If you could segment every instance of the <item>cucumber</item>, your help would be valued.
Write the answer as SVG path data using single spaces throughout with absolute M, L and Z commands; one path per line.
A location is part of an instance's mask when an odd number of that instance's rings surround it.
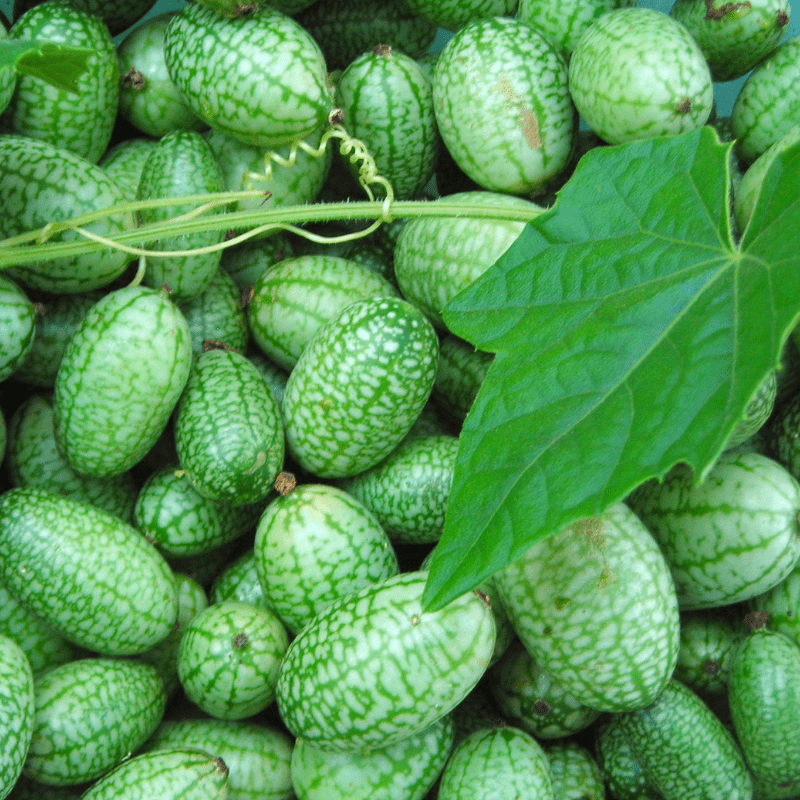
M 674 677 L 694 691 L 703 694 L 718 694 L 726 691 L 733 656 L 739 643 L 740 635 L 731 621 L 718 613 L 702 611 L 694 614 L 687 612 L 682 616 L 680 647 Z
M 142 169 L 147 158 L 158 142 L 148 137 L 139 137 L 124 140 L 106 150 L 98 164 L 103 170 L 122 190 L 126 198 L 131 201 L 135 201 Z
M 36 311 L 34 305 L 20 288 L 12 280 L 0 274 L 0 322 L 4 335 L 0 343 L 0 381 L 4 380 L 15 372 L 27 357 L 33 345 L 35 329 Z
M 595 759 L 589 751 L 575 742 L 557 742 L 548 744 L 544 748 L 548 760 L 553 786 L 554 800 L 605 800 L 605 787 L 599 767 Z
M 110 292 L 92 307 L 73 336 L 61 362 L 54 389 L 54 405 L 57 444 L 72 467 L 83 473 L 104 477 L 124 472 L 143 458 L 164 430 L 187 380 L 191 364 L 191 348 L 188 327 L 183 316 L 163 291 L 131 286 Z
M 94 780 L 123 761 L 132 752 L 138 749 L 156 728 L 165 710 L 166 696 L 161 679 L 151 666 L 127 659 L 86 658 L 60 665 L 37 677 L 34 686 L 36 702 L 34 729 L 24 769 L 27 776 L 44 784 L 70 786 Z
M 226 566 L 213 582 L 210 591 L 210 599 L 211 603 L 217 604 L 229 599 L 245 602 L 267 609 L 271 608 L 270 604 L 264 593 L 258 574 L 254 552 L 252 548 Z
M 240 291 L 245 291 L 253 287 L 260 276 L 263 272 L 286 258 L 291 258 L 294 254 L 294 247 L 293 240 L 284 233 L 279 231 L 266 238 L 251 239 L 226 249 L 223 253 L 221 264 L 221 269 L 228 273 L 233 279 Z
M 800 646 L 800 566 L 796 566 L 786 578 L 774 587 L 766 592 L 751 599 L 748 603 L 749 610 L 757 612 L 764 612 L 768 614 L 767 625 L 769 629 L 783 634 Z
M 0 578 L 17 600 L 70 640 L 93 651 L 110 655 L 124 655 L 143 651 L 165 638 L 175 623 L 177 612 L 177 594 L 172 572 L 157 551 L 137 531 L 110 514 L 71 499 L 33 488 L 8 490 L 0 498 Z
M 595 748 L 604 782 L 616 800 L 663 800 L 661 796 L 651 784 L 642 769 L 621 729 L 619 715 L 609 715 L 596 727 Z
M 473 20 L 487 17 L 502 16 L 513 16 L 517 8 L 517 0 L 406 0 L 408 7 L 422 18 L 429 20 L 438 26 L 451 31 L 456 31 Z
M 436 612 L 423 612 L 420 601 L 426 578 L 426 572 L 406 572 L 355 592 L 326 608 L 292 641 L 282 662 L 277 685 L 278 710 L 290 733 L 312 744 L 336 751 L 380 747 L 420 732 L 453 709 L 467 695 L 487 669 L 494 648 L 495 630 L 491 612 L 476 593 L 466 593 Z
M 785 578 L 800 558 L 800 483 L 777 462 L 757 453 L 730 451 L 722 454 L 702 483 L 695 482 L 690 469 L 678 466 L 660 483 L 654 480 L 643 485 L 629 497 L 629 502 L 659 542 L 672 572 L 680 605 L 685 609 L 729 605 L 761 594 Z
M 17 74 L 15 70 L 11 69 L 7 69 L 0 72 L 0 115 L 6 109 L 15 91 L 17 79 Z M 0 24 L 0 42 L 8 41 L 8 34 L 6 28 L 3 24 Z M 0 18 L 0 23 L 2 22 L 2 18 Z
M 6 636 L 0 634 L 0 723 L 0 799 L 8 796 L 21 774 L 31 740 L 34 726 L 34 685 L 31 667 L 26 654 L 18 644 Z
M 287 444 L 292 455 L 301 466 L 318 477 L 345 477 L 368 469 L 389 454 L 407 434 L 429 397 L 434 381 L 438 356 L 438 342 L 433 328 L 420 311 L 409 302 L 396 298 L 372 297 L 357 301 L 346 307 L 339 316 L 324 325 L 303 352 L 287 381 L 283 404 Z
M 462 425 L 473 404 L 478 391 L 494 359 L 494 354 L 477 350 L 467 342 L 451 334 L 446 334 L 440 341 L 440 360 L 433 392 L 433 399 L 444 415 L 458 425 Z

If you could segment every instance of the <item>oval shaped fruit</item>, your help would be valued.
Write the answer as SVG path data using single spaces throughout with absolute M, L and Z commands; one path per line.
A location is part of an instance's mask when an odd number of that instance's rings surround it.
M 36 311 L 33 304 L 16 284 L 4 275 L 0 275 L 0 326 L 5 334 L 0 342 L 0 381 L 5 380 L 22 364 L 32 348 L 35 330 Z
M 78 471 L 102 477 L 121 473 L 133 466 L 149 451 L 163 431 L 186 383 L 191 365 L 191 348 L 188 327 L 181 313 L 163 291 L 131 286 L 110 292 L 92 307 L 73 336 L 61 362 L 54 389 L 54 407 L 57 443 L 70 464 Z
M 177 595 L 172 571 L 152 545 L 134 529 L 110 514 L 71 499 L 36 489 L 12 489 L 0 496 L 0 578 L 19 601 L 72 641 L 96 652 L 112 655 L 123 655 L 144 651 L 165 637 L 174 625 L 177 613 Z
M 617 712 L 640 707 L 652 702 L 663 689 L 674 668 L 679 644 L 679 622 L 677 600 L 668 566 L 653 537 L 630 509 L 620 502 L 599 517 L 583 520 L 534 545 L 519 559 L 496 575 L 496 584 L 515 631 L 536 662 L 578 701 L 594 709 Z M 648 633 L 644 642 L 640 632 L 644 627 Z
M 266 4 L 259 5 L 252 13 L 234 18 L 227 18 L 199 4 L 184 6 L 170 21 L 166 31 L 164 55 L 170 77 L 194 112 L 213 128 L 230 134 L 247 144 L 275 146 L 298 140 L 323 126 L 332 107 L 324 58 L 317 44 L 305 30 L 291 18 Z
M 606 142 L 617 144 L 657 136 L 674 135 L 697 129 L 705 124 L 711 111 L 713 87 L 710 71 L 700 48 L 683 25 L 662 12 L 647 8 L 634 7 L 614 10 L 602 15 L 583 34 L 576 45 L 570 61 L 569 89 L 578 110 L 591 129 Z
M 281 666 L 277 688 L 278 709 L 285 724 L 294 735 L 303 738 L 313 745 L 339 750 L 381 747 L 420 732 L 454 708 L 475 685 L 490 663 L 495 641 L 495 629 L 491 611 L 476 593 L 466 593 L 436 612 L 424 612 L 420 602 L 427 575 L 423 572 L 403 573 L 349 595 L 323 610 L 291 643 Z
M 372 297 L 351 303 L 340 315 L 323 326 L 305 349 L 287 382 L 283 404 L 287 444 L 294 458 L 307 470 L 320 477 L 344 477 L 358 473 L 374 465 L 391 452 L 408 432 L 421 411 L 432 390 L 438 358 L 438 340 L 430 323 L 411 303 L 397 298 Z
M 608 715 L 596 728 L 595 746 L 599 765 L 605 782 L 613 797 L 619 800 L 662 800 L 661 795 L 651 786 L 640 765 L 633 754 L 631 747 L 622 731 L 618 715 Z
M 142 168 L 148 156 L 158 142 L 148 137 L 138 137 L 124 140 L 106 150 L 98 164 L 103 170 L 119 187 L 130 201 L 135 201 Z
M 26 655 L 19 645 L 4 635 L 0 635 L 0 726 L 0 798 L 6 798 L 20 777 L 33 732 L 34 714 L 34 694 L 32 670 Z
M 740 639 L 740 635 L 731 621 L 721 615 L 710 612 L 699 612 L 695 614 L 688 613 L 682 616 L 680 647 L 674 677 L 696 692 L 712 694 L 726 691 L 732 658 Z
M 751 599 L 748 603 L 749 610 L 757 612 L 767 612 L 767 627 L 772 630 L 783 634 L 800 646 L 800 565 L 797 565 L 785 579 L 763 594 Z
M 284 431 L 277 403 L 258 370 L 242 354 L 220 349 L 201 354 L 196 358 L 176 411 L 175 422 L 175 442 L 181 467 L 186 471 L 198 492 L 208 498 L 233 505 L 243 505 L 260 501 L 267 497 L 282 466 L 284 455 Z
M 138 749 L 153 732 L 160 721 L 165 709 L 166 696 L 163 684 L 156 671 L 148 665 L 125 659 L 87 658 L 63 664 L 37 677 L 34 686 L 36 701 L 34 730 L 25 765 L 26 775 L 44 784 L 64 786 L 80 784 L 97 778 L 120 763 L 132 752 Z
M 589 751 L 575 742 L 559 742 L 547 744 L 544 749 L 549 762 L 555 800 L 605 800 L 606 794 L 602 776 L 597 762 Z
M 577 124 L 577 115 L 569 92 L 566 63 L 552 44 L 530 24 L 505 17 L 491 17 L 467 24 L 447 43 L 438 60 L 434 71 L 433 94 L 436 119 L 443 141 L 459 168 L 482 187 L 491 191 L 530 195 L 542 190 L 567 164 L 573 147 Z

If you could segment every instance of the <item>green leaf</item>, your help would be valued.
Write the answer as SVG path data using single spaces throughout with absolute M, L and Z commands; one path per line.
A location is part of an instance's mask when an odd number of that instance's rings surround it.
M 497 355 L 463 427 L 444 533 L 434 553 L 424 599 L 427 608 L 438 608 L 523 554 L 531 545 L 579 519 L 598 514 L 649 478 L 663 475 L 678 462 L 688 463 L 701 478 L 713 464 L 759 383 L 778 362 L 780 351 L 800 312 L 800 247 L 800 147 L 787 150 L 768 173 L 752 220 L 740 247 L 732 241 L 729 215 L 729 150 L 708 127 L 685 135 L 592 150 L 583 158 L 551 210 L 531 222 L 500 260 L 445 308 L 444 319 L 456 334 Z
M 94 51 L 89 48 L 74 47 L 50 42 L 40 42 L 24 40 L 1 40 L 0 45 L 0 71 L 10 69 L 14 70 L 18 73 L 35 77 L 45 81 L 59 89 L 76 94 L 76 83 L 87 68 L 88 60 Z

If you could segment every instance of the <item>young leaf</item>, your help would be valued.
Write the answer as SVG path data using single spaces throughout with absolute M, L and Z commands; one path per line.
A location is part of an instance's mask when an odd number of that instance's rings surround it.
M 688 134 L 592 150 L 583 158 L 552 209 L 531 222 L 500 260 L 445 308 L 444 319 L 455 333 L 496 356 L 463 429 L 444 533 L 433 557 L 423 602 L 437 609 L 521 555 L 528 547 L 579 519 L 598 514 L 648 478 L 662 476 L 677 462 L 687 462 L 701 478 L 710 468 L 759 383 L 777 363 L 780 351 L 800 311 L 800 254 L 796 233 L 800 228 L 800 149 L 788 150 L 769 174 L 742 246 L 735 245 L 730 230 L 728 152 L 709 127 Z
M 0 72 L 7 69 L 15 70 L 19 74 L 24 74 L 39 78 L 64 91 L 75 93 L 77 81 L 86 69 L 89 57 L 93 51 L 88 48 L 75 47 L 49 42 L 39 42 L 24 40 L 1 40 L 0 45 Z

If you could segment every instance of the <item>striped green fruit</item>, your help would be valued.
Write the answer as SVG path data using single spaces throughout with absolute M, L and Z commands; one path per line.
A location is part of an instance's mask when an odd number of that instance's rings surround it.
M 297 633 L 315 616 L 333 602 L 366 586 L 378 583 L 398 573 L 399 569 L 396 555 L 386 534 L 372 512 L 351 495 L 337 488 L 321 484 L 305 484 L 274 500 L 266 508 L 258 524 L 254 545 L 255 564 L 267 603 L 274 609 L 291 633 Z
M 225 800 L 229 797 L 227 789 L 228 770 L 222 759 L 192 748 L 177 748 L 172 750 L 148 752 L 129 759 L 96 782 L 81 796 L 81 800 L 190 800 Z
M 522 797 L 550 800 L 555 798 L 547 755 L 532 736 L 518 728 L 508 726 L 497 728 L 480 730 L 470 735 L 456 747 L 443 771 L 438 791 L 438 800 L 466 800 L 478 797 L 495 800 Z
M 108 513 L 68 498 L 35 489 L 12 489 L 0 496 L 0 578 L 17 600 L 70 640 L 93 651 L 110 655 L 123 655 L 144 651 L 165 637 L 173 627 L 177 612 L 177 595 L 172 572 L 153 546 L 134 529 Z
M 623 733 L 618 715 L 611 715 L 604 718 L 596 728 L 595 749 L 603 779 L 611 794 L 617 800 L 662 800 L 661 796 L 651 784 L 634 755 L 630 745 Z
M 656 789 L 664 800 L 749 800 L 752 796 L 752 781 L 739 749 L 730 733 L 699 697 L 677 681 L 671 680 L 652 704 L 640 709 L 624 712 L 618 716 L 618 723 L 636 761 L 640 764 L 649 784 Z
M 575 742 L 558 742 L 546 745 L 544 749 L 548 758 L 553 786 L 554 800 L 605 800 L 605 787 L 599 767 L 593 755 L 586 749 Z
M 741 637 L 732 621 L 718 613 L 701 611 L 694 614 L 686 611 L 682 616 L 681 623 L 680 646 L 674 677 L 694 691 L 700 693 L 721 693 L 726 691 L 729 677 L 732 658 Z
M 228 769 L 228 800 L 290 800 L 294 797 L 290 768 L 294 744 L 291 738 L 278 728 L 251 722 L 209 719 L 164 720 L 146 744 L 147 751 L 191 747 L 221 758 Z
M 18 406 L 9 423 L 7 465 L 12 484 L 21 487 L 35 487 L 88 503 L 111 513 L 128 523 L 132 523 L 134 506 L 136 499 L 136 487 L 130 471 L 106 478 L 85 475 L 72 468 L 56 445 L 54 412 L 51 399 L 44 395 L 35 394 Z
M 441 314 L 442 308 L 457 294 L 481 275 L 504 253 L 523 231 L 526 223 L 496 219 L 497 209 L 504 207 L 528 209 L 532 218 L 545 210 L 528 201 L 496 193 L 476 191 L 450 195 L 439 201 L 487 208 L 487 215 L 492 219 L 460 216 L 420 218 L 407 223 L 403 228 L 395 249 L 395 272 L 398 285 L 404 297 L 419 307 L 437 328 L 445 329 Z
M 127 200 L 122 191 L 100 168 L 68 150 L 28 137 L 3 135 L 0 139 L 0 162 L 4 167 L 0 177 L 0 237 L 10 237 L 82 214 L 107 208 Z M 81 293 L 106 286 L 123 272 L 130 258 L 125 252 L 106 250 L 80 256 L 64 256 L 53 260 L 11 268 L 7 273 L 25 285 L 56 293 Z M 86 229 L 97 235 L 106 237 L 133 228 L 135 224 L 132 213 L 113 214 L 86 225 Z M 78 234 L 67 231 L 51 237 L 50 241 L 69 241 L 81 238 Z
M 298 800 L 390 800 L 422 800 L 442 770 L 450 754 L 454 736 L 453 719 L 448 715 L 435 722 L 427 728 L 406 738 L 372 750 L 337 752 L 315 746 L 300 738 L 296 742 L 291 761 L 291 778 Z
M 153 0 L 71 0 L 75 7 L 99 17 L 105 22 L 113 36 L 124 31 L 144 16 L 153 7 Z M 15 20 L 27 10 L 41 3 L 43 0 L 14 0 L 13 7 L 13 15 Z
M 303 468 L 320 477 L 345 477 L 368 469 L 389 454 L 407 434 L 429 397 L 434 381 L 438 357 L 438 341 L 432 326 L 416 307 L 403 299 L 378 297 L 359 300 L 346 307 L 340 315 L 323 326 L 302 353 L 287 382 L 283 405 L 287 444 L 292 455 Z
M 456 31 L 473 20 L 489 17 L 502 16 L 513 16 L 517 9 L 517 0 L 406 0 L 407 4 L 412 11 L 422 17 L 431 21 L 437 25 L 450 31 Z
M 436 119 L 443 141 L 459 168 L 484 189 L 518 195 L 531 195 L 538 192 L 568 164 L 577 128 L 577 114 L 569 93 L 566 63 L 553 45 L 530 24 L 506 17 L 492 17 L 467 24 L 448 42 L 438 59 L 434 73 L 433 92 Z
M 188 378 L 192 358 L 188 327 L 181 313 L 163 291 L 131 286 L 109 292 L 91 308 L 71 339 L 60 366 L 54 389 L 54 407 L 57 443 L 70 464 L 78 471 L 102 477 L 123 473 L 143 458 L 164 430 Z
M 771 415 L 774 407 L 777 390 L 777 380 L 775 371 L 773 369 L 759 385 L 745 409 L 744 414 L 730 435 L 725 445 L 726 449 L 736 447 L 747 440 L 762 428 Z
M 17 643 L 3 635 L 0 635 L 0 799 L 8 796 L 21 774 L 32 736 L 34 720 L 34 690 L 31 666 L 25 653 Z
M 768 591 L 751 599 L 748 603 L 749 610 L 757 612 L 764 612 L 768 613 L 767 628 L 783 634 L 800 646 L 800 565 L 797 565 L 785 579 Z
M 264 608 L 271 608 L 270 604 L 264 593 L 258 574 L 254 550 L 251 548 L 228 565 L 215 579 L 210 590 L 210 602 L 216 604 L 229 599 L 245 602 Z
M 664 13 L 651 8 L 632 7 L 613 10 L 601 16 L 582 35 L 572 53 L 569 72 L 569 90 L 578 110 L 592 131 L 608 143 L 617 144 L 656 136 L 675 135 L 697 129 L 706 123 L 712 108 L 713 85 L 709 69 L 701 50 L 684 26 Z
M 288 635 L 283 625 L 275 614 L 269 610 L 237 601 L 230 600 L 208 607 L 193 619 L 181 638 L 178 654 L 178 676 L 188 698 L 205 712 L 219 719 L 239 720 L 258 714 L 273 702 L 280 664 L 288 645 Z
M 148 137 L 139 137 L 131 139 L 126 139 L 110 147 L 97 164 L 122 190 L 126 198 L 131 201 L 135 201 L 142 169 L 147 158 L 158 142 Z
M 0 327 L 3 331 L 3 336 L 0 342 L 0 381 L 4 380 L 17 370 L 25 360 L 33 346 L 37 313 L 34 305 L 16 284 L 4 275 L 0 275 Z
M 477 350 L 469 343 L 449 333 L 443 336 L 440 342 L 440 359 L 433 391 L 433 399 L 444 415 L 455 423 L 461 425 L 472 406 L 478 391 L 493 361 L 494 354 Z
M 191 111 L 169 76 L 164 57 L 164 40 L 167 26 L 175 11 L 150 18 L 128 32 L 117 46 L 117 57 L 121 82 L 118 114 L 146 135 L 158 138 L 173 130 L 202 131 L 208 126 Z
M 303 28 L 288 16 L 266 5 L 261 5 L 250 14 L 229 19 L 197 3 L 183 8 L 169 23 L 165 37 L 164 56 L 170 76 L 194 113 L 213 128 L 230 134 L 246 144 L 277 146 L 297 140 L 324 126 L 332 105 L 324 58 L 317 44 Z
M 761 629 L 752 632 L 736 651 L 731 668 L 728 693 L 733 723 L 748 766 L 753 776 L 757 796 L 766 800 L 796 797 L 800 791 L 800 648 L 791 640 L 778 632 Z
M 654 480 L 642 485 L 628 500 L 656 539 L 669 563 L 681 608 L 705 608 L 736 603 L 762 593 L 786 578 L 800 558 L 800 483 L 777 462 L 757 453 L 730 451 L 722 454 L 702 483 L 696 482 L 689 468 L 677 467 L 667 475 L 662 483 Z
M 339 486 L 366 506 L 375 516 L 392 541 L 416 544 L 432 543 L 438 541 L 442 533 L 458 449 L 458 438 L 454 436 L 440 435 L 404 439 L 390 455 L 371 468 L 340 482 Z
M 283 232 L 279 231 L 264 239 L 251 239 L 224 250 L 221 263 L 221 269 L 228 273 L 234 280 L 238 288 L 242 291 L 247 290 L 254 285 L 263 272 L 286 258 L 291 258 L 294 254 L 294 247 L 293 240 Z
M 774 417 L 770 420 L 766 430 L 766 440 L 769 454 L 792 474 L 796 479 L 800 480 L 800 415 L 800 394 L 793 396 L 779 408 Z
M 137 200 L 151 200 L 224 191 L 225 186 L 221 170 L 209 146 L 200 134 L 194 131 L 175 130 L 163 135 L 144 163 L 137 192 Z M 210 252 L 171 256 L 149 256 L 144 278 L 146 284 L 156 288 L 166 285 L 174 302 L 190 300 L 201 294 L 209 284 L 220 265 L 221 249 Z M 160 251 L 191 250 L 219 244 L 224 238 L 224 231 L 209 231 L 147 242 L 148 249 Z M 190 204 L 139 210 L 140 221 L 144 224 L 151 224 L 165 221 L 192 210 L 197 204 Z
M 166 700 L 164 686 L 156 671 L 148 665 L 125 659 L 85 658 L 60 665 L 37 677 L 34 684 L 36 710 L 33 733 L 24 768 L 27 776 L 42 783 L 52 785 L 74 785 L 94 780 L 123 761 L 132 752 L 138 749 L 153 732 L 163 716 Z
M 287 370 L 292 369 L 307 345 L 323 325 L 336 317 L 351 303 L 358 299 L 370 297 L 394 297 L 398 293 L 389 282 L 360 264 L 340 257 L 319 254 L 288 258 L 262 272 L 254 284 L 247 311 L 249 327 L 253 339 L 258 346 L 273 362 Z
M 12 97 L 16 87 L 17 75 L 14 69 L 5 69 L 0 74 L 0 114 L 6 109 Z M 8 33 L 3 24 L 0 24 L 0 42 L 8 40 Z
M 349 595 L 325 609 L 292 641 L 281 666 L 277 687 L 278 710 L 291 733 L 313 745 L 336 750 L 366 749 L 385 746 L 421 731 L 453 709 L 467 695 L 487 669 L 494 648 L 495 630 L 491 611 L 476 593 L 465 593 L 437 612 L 424 612 L 420 602 L 427 575 L 423 572 L 403 573 Z
M 735 148 L 738 155 L 746 162 L 753 162 L 773 144 L 792 128 L 800 116 L 800 36 L 795 36 L 777 47 L 749 75 L 736 98 L 731 114 L 732 131 L 736 140 Z
M 377 44 L 372 49 L 356 58 L 341 75 L 336 88 L 336 103 L 344 112 L 344 126 L 350 134 L 362 141 L 375 161 L 378 173 L 390 183 L 397 198 L 402 199 L 417 197 L 433 175 L 440 144 L 434 111 L 432 87 L 419 65 L 410 57 L 386 44 Z M 358 178 L 358 167 L 348 162 L 354 178 Z
M 652 536 L 633 512 L 622 503 L 614 505 L 599 517 L 583 520 L 530 548 L 525 555 L 496 575 L 495 579 L 503 604 L 519 637 L 543 671 L 549 673 L 574 699 L 594 709 L 617 712 L 645 706 L 662 691 L 675 666 L 679 642 L 679 620 L 677 600 L 668 565 Z M 647 639 L 642 641 L 641 631 L 647 629 Z
M 9 34 L 11 40 L 36 40 L 88 49 L 92 51 L 87 60 L 87 69 L 78 78 L 72 92 L 57 88 L 41 78 L 28 74 L 19 76 L 16 90 L 0 122 L 6 132 L 32 137 L 68 150 L 93 163 L 98 161 L 109 144 L 118 108 L 119 86 L 115 47 L 108 28 L 97 16 L 60 0 L 50 0 L 30 9 L 15 22 Z
M 233 505 L 245 505 L 263 500 L 267 497 L 282 466 L 284 455 L 284 433 L 279 408 L 266 383 L 256 368 L 242 354 L 218 349 L 201 354 L 196 358 L 176 411 L 175 422 L 175 442 L 180 463 L 198 492 L 208 498 Z

